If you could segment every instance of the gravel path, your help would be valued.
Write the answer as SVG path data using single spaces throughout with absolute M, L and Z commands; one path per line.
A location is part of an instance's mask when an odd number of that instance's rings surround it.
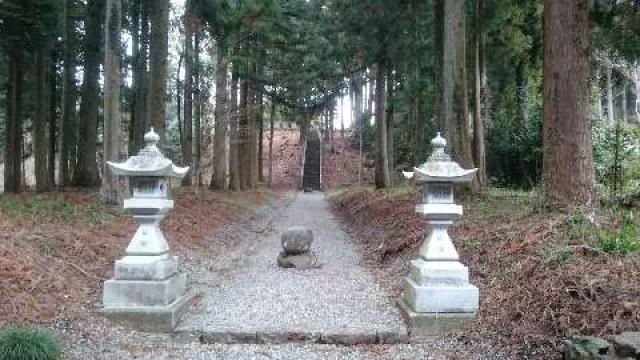
M 193 307 L 177 333 L 168 334 L 139 332 L 97 315 L 94 304 L 68 310 L 64 316 L 47 325 L 63 336 L 68 346 L 64 359 L 145 359 L 152 360 L 185 359 L 293 359 L 391 359 L 418 359 L 422 360 L 459 359 L 493 360 L 507 358 L 485 344 L 472 344 L 465 338 L 446 336 L 421 340 L 411 339 L 412 344 L 369 344 L 374 333 L 378 341 L 383 334 L 389 340 L 394 340 L 391 335 L 406 335 L 406 331 L 394 304 L 395 297 L 388 298 L 371 271 L 359 265 L 360 257 L 358 251 L 330 213 L 321 194 L 291 194 L 268 207 L 257 209 L 256 213 L 224 227 L 206 240 L 202 247 L 180 254 L 182 270 L 189 274 L 190 286 L 204 293 L 202 300 Z M 276 268 L 275 261 L 280 248 L 279 233 L 293 223 L 311 227 L 316 238 L 313 247 L 323 265 L 321 269 L 302 271 Z M 307 342 L 278 343 L 278 334 L 290 334 L 294 332 L 332 335 L 334 340 L 357 334 L 365 337 L 351 337 L 352 342 L 367 344 L 344 346 L 337 340 L 330 344 Z M 276 343 L 258 344 L 201 343 L 220 339 L 225 330 L 227 334 L 263 335 L 262 341 Z M 328 343 L 332 336 L 325 336 Z
M 388 298 L 371 273 L 359 265 L 362 257 L 330 212 L 322 193 L 299 193 L 292 196 L 289 202 L 255 240 L 237 248 L 231 256 L 236 262 L 235 267 L 204 289 L 204 295 L 179 328 L 179 332 L 204 334 L 203 340 L 209 342 L 251 342 L 256 335 L 259 342 L 283 342 L 294 339 L 342 343 L 370 343 L 380 341 L 399 342 L 408 339 L 405 326 L 392 298 Z M 295 225 L 308 226 L 314 233 L 313 249 L 323 266 L 318 269 L 302 271 L 292 269 L 284 269 L 277 266 L 276 257 L 281 250 L 280 235 L 286 228 Z

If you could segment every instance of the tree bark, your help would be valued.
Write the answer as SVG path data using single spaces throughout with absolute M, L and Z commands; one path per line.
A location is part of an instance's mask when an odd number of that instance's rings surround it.
M 240 160 L 239 156 L 240 146 L 239 122 L 238 103 L 238 90 L 239 86 L 237 74 L 235 70 L 232 74 L 231 86 L 230 89 L 231 91 L 229 112 L 230 116 L 230 141 L 229 147 L 230 151 L 229 182 L 229 188 L 234 191 L 238 191 L 241 190 L 240 177 Z
M 387 134 L 387 156 L 389 179 L 389 186 L 391 186 L 393 178 L 392 179 L 393 170 L 395 166 L 394 157 L 394 126 L 393 122 L 394 116 L 394 106 L 393 102 L 394 86 L 394 77 L 393 66 L 387 62 L 386 67 L 386 83 L 385 106 L 385 126 Z
M 150 128 L 150 119 L 147 106 L 148 88 L 148 70 L 147 72 L 149 37 L 149 26 L 148 19 L 149 7 L 148 0 L 136 0 L 135 5 L 139 7 L 139 33 L 137 37 L 140 40 L 137 47 L 134 43 L 133 54 L 133 63 L 134 67 L 133 74 L 133 85 L 135 94 L 134 99 L 135 107 L 134 112 L 133 137 L 133 142 L 130 146 L 130 153 L 137 153 L 144 145 L 144 133 Z
M 486 161 L 484 131 L 484 120 L 483 116 L 484 112 L 485 82 L 485 56 L 484 51 L 485 47 L 484 30 L 485 0 L 477 0 L 476 5 L 476 26 L 474 38 L 475 48 L 475 65 L 474 69 L 475 87 L 475 99 L 473 135 L 473 157 L 474 163 L 478 170 L 476 178 L 479 186 L 479 190 L 482 191 L 486 185 Z
M 444 7 L 444 18 L 445 28 L 443 40 L 444 44 L 443 76 L 444 80 L 443 95 L 446 137 L 449 143 L 449 151 L 454 159 L 464 168 L 473 168 L 473 162 L 470 143 L 470 128 L 468 118 L 468 105 L 466 79 L 465 30 L 464 0 L 446 0 Z
M 239 165 L 239 177 L 240 187 L 242 190 L 246 190 L 250 188 L 250 176 L 249 176 L 251 161 L 249 140 L 250 142 L 249 127 L 249 83 L 243 79 L 240 82 L 240 91 L 239 124 L 238 128 L 239 136 L 239 147 L 238 151 Z
M 150 72 L 149 79 L 148 110 L 151 124 L 159 135 L 161 144 L 166 144 L 166 137 L 165 133 L 166 123 L 166 115 L 165 111 L 166 101 L 166 91 L 168 71 L 168 41 L 169 1 L 163 0 L 155 0 L 149 2 L 151 26 L 150 37 Z
M 48 143 L 49 147 L 48 156 L 48 172 L 49 182 L 53 188 L 55 185 L 56 143 L 57 113 L 58 104 L 57 87 L 57 71 L 56 64 L 58 60 L 56 51 L 52 49 L 51 54 L 52 59 L 49 63 L 49 69 L 48 73 L 49 83 L 48 106 L 49 104 L 48 129 Z
M 628 111 L 627 86 L 628 88 L 626 81 L 622 86 L 621 108 L 622 110 L 622 119 L 623 123 L 627 124 L 628 122 Z
M 435 89 L 434 104 L 435 123 L 437 130 L 446 134 L 448 132 L 446 120 L 444 96 L 444 44 L 445 22 L 445 0 L 434 0 L 434 45 L 435 49 L 434 54 L 434 87 Z
M 202 135 L 201 129 L 202 109 L 201 81 L 200 72 L 200 56 L 199 58 L 200 48 L 201 29 L 199 26 L 195 29 L 194 40 L 194 45 L 195 51 L 193 60 L 194 82 L 193 86 L 194 90 L 193 101 L 195 107 L 194 112 L 193 158 L 193 172 L 196 178 L 196 185 L 199 186 L 202 182 L 200 166 L 201 159 Z
M 273 179 L 273 148 L 274 126 L 274 122 L 276 110 L 276 103 L 274 99 L 272 99 L 271 102 L 270 126 L 269 137 L 269 147 L 268 151 L 269 161 L 268 184 L 270 189 L 272 187 Z
M 75 34 L 75 22 L 72 17 L 71 13 L 75 2 L 74 0 L 64 0 L 64 28 L 63 51 L 63 61 L 62 108 L 60 141 L 59 168 L 59 178 L 58 182 L 60 186 L 65 186 L 70 185 L 71 173 L 74 169 L 75 161 L 73 157 L 76 140 L 75 132 L 77 119 L 76 118 L 76 99 L 75 64 L 75 48 L 74 44 Z
M 606 95 L 607 101 L 607 121 L 606 126 L 610 128 L 614 128 L 615 124 L 613 93 L 612 69 L 611 67 L 607 67 L 607 91 Z
M 22 122 L 22 88 L 23 76 L 20 56 L 19 56 L 16 51 L 10 54 L 9 63 L 9 83 L 7 97 L 8 101 L 7 112 L 7 116 L 5 126 L 5 148 L 4 179 L 4 191 L 17 193 L 22 190 L 22 163 L 23 145 Z
M 591 125 L 588 117 L 589 89 L 588 85 L 589 65 L 588 49 L 590 34 L 588 22 L 588 0 L 546 0 L 544 10 L 544 95 L 543 118 L 543 177 L 547 198 L 569 207 L 580 206 L 596 206 L 591 134 Z
M 33 123 L 33 141 L 34 163 L 36 186 L 36 192 L 43 192 L 51 190 L 51 184 L 49 181 L 48 173 L 47 152 L 48 148 L 46 134 L 47 127 L 46 108 L 46 62 L 43 55 L 45 48 L 44 46 L 36 49 L 34 55 L 34 81 L 35 101 Z
M 191 166 L 193 158 L 193 133 L 192 129 L 193 103 L 193 16 L 191 13 L 193 5 L 191 1 L 187 1 L 186 12 L 184 19 L 184 77 L 184 85 L 183 100 L 184 104 L 183 125 L 182 131 L 183 135 L 182 154 L 182 158 L 184 166 Z M 190 167 L 189 173 L 182 179 L 182 186 L 190 186 L 192 183 L 193 168 Z
M 97 161 L 98 102 L 100 89 L 98 81 L 100 61 L 101 27 L 103 11 L 102 0 L 88 0 L 87 5 L 87 18 L 86 25 L 84 67 L 81 110 L 82 121 L 80 125 L 80 131 L 81 135 L 79 141 L 78 164 L 74 173 L 73 186 L 100 186 L 100 179 Z
M 121 70 L 121 46 L 120 41 L 122 0 L 107 0 L 105 30 L 105 63 L 104 120 L 104 164 L 101 193 L 106 202 L 119 203 L 123 200 L 125 190 L 120 186 L 118 177 L 114 175 L 108 168 L 106 161 L 119 162 L 119 147 L 121 119 L 120 96 L 120 91 L 122 79 Z
M 376 95 L 375 108 L 376 136 L 377 140 L 375 170 L 375 182 L 376 188 L 386 188 L 390 186 L 389 165 L 387 143 L 388 139 L 386 119 L 385 108 L 385 95 L 386 91 L 385 87 L 386 61 L 383 54 L 379 59 L 376 68 Z
M 258 135 L 257 156 L 257 160 L 258 182 L 264 182 L 264 164 L 263 160 L 264 132 L 264 112 L 263 108 L 264 102 L 264 98 L 262 94 L 258 94 L 259 98 L 257 109 L 257 117 Z
M 226 143 L 229 124 L 229 111 L 228 107 L 229 99 L 229 95 L 227 91 L 228 83 L 228 70 L 229 66 L 227 49 L 219 39 L 216 44 L 217 48 L 216 61 L 216 84 L 215 127 L 213 150 L 213 171 L 210 188 L 212 190 L 224 190 L 228 187 L 226 183 L 227 177 L 227 169 L 228 157 Z

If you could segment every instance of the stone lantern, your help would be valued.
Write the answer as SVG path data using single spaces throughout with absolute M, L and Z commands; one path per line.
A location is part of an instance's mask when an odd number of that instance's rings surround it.
M 435 335 L 461 324 L 474 317 L 479 305 L 479 289 L 469 283 L 468 268 L 459 262 L 459 257 L 448 233 L 448 228 L 463 214 L 463 207 L 454 203 L 454 185 L 472 181 L 478 169 L 463 169 L 445 153 L 446 141 L 439 133 L 431 142 L 433 151 L 427 162 L 418 167 L 414 168 L 414 172 L 404 172 L 405 177 L 412 178 L 422 186 L 422 202 L 416 206 L 416 212 L 422 214 L 426 221 L 426 238 L 420 249 L 418 258 L 410 262 L 410 274 L 404 281 L 404 296 L 399 303 L 404 316 L 408 322 L 413 334 L 420 335 Z
M 111 317 L 132 322 L 137 328 L 169 331 L 173 329 L 192 300 L 193 296 L 185 296 L 186 284 L 186 275 L 178 272 L 178 258 L 170 254 L 168 244 L 159 226 L 168 211 L 173 208 L 173 202 L 170 198 L 170 178 L 183 178 L 189 169 L 175 166 L 172 161 L 164 157 L 156 145 L 160 137 L 152 129 L 144 135 L 145 146 L 138 154 L 121 163 L 107 162 L 114 175 L 129 177 L 132 189 L 132 197 L 124 201 L 124 208 L 130 210 L 139 226 L 126 250 L 126 256 L 115 262 L 114 277 L 104 283 L 103 302 L 103 313 Z

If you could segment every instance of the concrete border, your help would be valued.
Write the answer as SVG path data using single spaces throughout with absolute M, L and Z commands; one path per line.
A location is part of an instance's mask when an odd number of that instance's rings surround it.
M 203 332 L 198 334 L 200 342 L 204 344 L 274 344 L 297 343 L 305 343 L 345 345 L 384 344 L 406 344 L 410 341 L 408 334 L 386 331 L 342 333 L 322 333 L 289 331 L 275 332 L 266 331 L 260 332 L 225 331 Z M 189 335 L 189 331 L 182 333 L 185 335 Z

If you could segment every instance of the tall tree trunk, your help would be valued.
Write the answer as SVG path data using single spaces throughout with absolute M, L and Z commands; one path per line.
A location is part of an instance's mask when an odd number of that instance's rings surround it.
M 473 162 L 470 143 L 470 129 L 468 117 L 468 105 L 466 79 L 465 30 L 464 0 L 446 0 L 444 7 L 444 18 L 445 28 L 443 40 L 444 44 L 444 58 L 443 63 L 444 91 L 445 129 L 447 138 L 449 142 L 449 149 L 454 159 L 458 161 L 464 168 L 473 168 Z
M 390 186 L 389 166 L 388 155 L 388 139 L 386 118 L 385 109 L 385 81 L 386 67 L 384 53 L 379 58 L 376 68 L 376 96 L 375 107 L 376 139 L 377 137 L 376 146 L 375 179 L 375 184 L 377 188 L 386 188 Z
M 612 67 L 607 67 L 607 91 L 606 95 L 607 99 L 607 121 L 606 126 L 610 128 L 614 128 L 615 124 L 613 93 Z
M 55 174 L 56 152 L 56 132 L 58 115 L 57 114 L 58 103 L 57 78 L 57 70 L 56 66 L 57 60 L 57 52 L 53 49 L 51 52 L 51 59 L 49 66 L 50 66 L 48 74 L 49 80 L 49 95 L 48 138 L 48 143 L 49 147 L 48 156 L 48 174 L 50 186 L 55 186 Z
M 169 11 L 169 1 L 159 0 L 159 1 L 149 1 L 151 26 L 150 53 L 150 72 L 149 79 L 148 110 L 151 124 L 159 135 L 161 144 L 166 144 L 166 137 L 165 133 L 166 123 L 166 115 L 165 111 L 166 101 L 166 91 L 168 71 L 168 33 Z
M 194 36 L 194 48 L 195 48 L 193 69 L 194 73 L 194 82 L 193 86 L 194 90 L 193 102 L 195 106 L 194 112 L 193 159 L 193 172 L 196 178 L 196 185 L 199 186 L 202 182 L 200 164 L 201 159 L 202 135 L 201 130 L 202 108 L 201 83 L 200 70 L 200 48 L 201 28 L 197 27 Z
M 123 199 L 125 189 L 120 188 L 119 179 L 108 168 L 106 161 L 119 162 L 119 147 L 121 119 L 120 96 L 120 91 L 122 79 L 121 70 L 121 45 L 120 41 L 122 0 L 107 0 L 106 5 L 105 40 L 105 60 L 104 64 L 105 70 L 104 111 L 104 166 L 101 192 L 104 199 L 111 203 L 120 203 Z
M 230 102 L 230 141 L 229 147 L 230 151 L 229 182 L 229 188 L 234 191 L 238 191 L 241 190 L 240 177 L 240 142 L 239 123 L 238 92 L 239 86 L 237 72 L 233 70 L 230 91 L 231 91 Z
M 435 90 L 434 105 L 434 110 L 437 130 L 448 134 L 446 119 L 444 86 L 444 56 L 445 12 L 445 0 L 434 0 L 434 45 L 435 49 L 434 56 L 434 86 Z M 456 0 L 446 0 L 449 1 L 458 1 Z
M 484 120 L 483 116 L 484 112 L 485 78 L 485 48 L 484 27 L 485 5 L 485 0 L 477 0 L 475 9 L 476 15 L 475 32 L 474 36 L 475 52 L 474 63 L 475 93 L 473 137 L 473 158 L 475 166 L 478 168 L 477 179 L 480 191 L 482 191 L 486 185 L 486 160 L 484 130 Z
M 262 94 L 259 94 L 258 109 L 257 115 L 258 117 L 257 121 L 258 131 L 257 159 L 258 163 L 257 167 L 258 173 L 258 182 L 264 182 L 264 164 L 263 159 L 264 133 L 264 113 L 263 108 L 264 102 L 264 98 Z
M 87 13 L 85 45 L 84 67 L 81 110 L 82 121 L 80 125 L 80 131 L 81 135 L 79 141 L 78 163 L 73 178 L 73 186 L 100 186 L 100 179 L 97 161 L 97 146 L 99 87 L 98 79 L 99 75 L 101 34 L 101 26 L 104 10 L 101 0 L 89 0 L 87 4 Z
M 274 127 L 274 123 L 276 111 L 276 103 L 273 98 L 271 101 L 271 110 L 269 122 L 270 126 L 269 133 L 269 147 L 268 151 L 269 161 L 268 184 L 270 189 L 272 187 L 273 179 L 273 147 Z
M 75 22 L 71 15 L 75 6 L 75 0 L 64 0 L 64 28 L 63 51 L 63 62 L 62 107 L 59 163 L 59 178 L 58 182 L 60 186 L 65 186 L 70 184 L 71 176 L 75 163 L 73 156 L 75 153 L 74 148 L 77 140 L 75 135 L 76 125 L 76 98 L 75 65 Z
M 137 47 L 134 43 L 133 63 L 134 67 L 133 74 L 133 84 L 135 95 L 135 101 L 133 130 L 133 141 L 130 145 L 130 153 L 135 153 L 141 149 L 144 145 L 144 134 L 150 126 L 150 119 L 147 106 L 148 90 L 148 72 L 147 70 L 149 38 L 149 7 L 148 0 L 135 0 L 135 6 L 139 7 L 139 33 L 137 37 L 139 40 Z
M 389 186 L 392 186 L 392 175 L 395 167 L 394 156 L 394 106 L 393 102 L 394 90 L 394 77 L 393 66 L 390 64 L 386 64 L 386 83 L 385 106 L 385 124 L 387 135 L 387 157 L 389 177 Z
M 242 79 L 240 82 L 240 94 L 239 117 L 239 124 L 238 128 L 240 145 L 238 150 L 239 162 L 239 180 L 241 189 L 246 190 L 250 188 L 250 180 L 249 175 L 251 163 L 250 152 L 250 147 L 249 143 L 250 139 L 249 130 L 249 86 L 248 81 Z
M 247 165 L 248 173 L 248 189 L 256 189 L 258 178 L 258 156 L 257 137 L 258 133 L 257 128 L 258 123 L 257 119 L 258 107 L 258 94 L 253 84 L 248 82 L 248 93 L 247 106 L 248 110 L 247 114 L 248 122 L 248 141 L 249 161 Z M 255 64 L 252 64 L 251 70 L 254 75 L 256 72 Z
M 183 127 L 182 159 L 185 166 L 191 166 L 193 157 L 193 136 L 192 127 L 193 105 L 193 18 L 191 1 L 187 1 L 185 18 L 184 19 L 184 27 L 185 31 L 184 40 L 184 90 L 183 94 L 184 104 Z M 191 167 L 189 173 L 182 179 L 182 186 L 190 186 L 192 183 L 193 168 Z
M 8 101 L 7 112 L 7 116 L 5 126 L 5 137 L 4 192 L 20 192 L 22 188 L 22 160 L 23 148 L 22 115 L 21 111 L 22 105 L 22 84 L 23 80 L 22 65 L 22 60 L 16 50 L 15 52 L 10 54 L 9 63 L 9 83 L 7 97 Z
M 229 111 L 228 107 L 229 99 L 229 95 L 227 91 L 228 85 L 228 70 L 229 66 L 227 49 L 220 39 L 216 43 L 217 48 L 216 65 L 216 83 L 215 128 L 213 148 L 213 172 L 210 186 L 211 190 L 225 190 L 227 187 L 226 181 L 227 177 L 227 168 L 228 158 L 226 142 L 227 142 L 227 134 L 229 123 Z
M 544 17 L 544 95 L 543 118 L 543 176 L 547 198 L 571 207 L 583 205 L 588 206 L 596 206 L 591 134 L 591 126 L 588 116 L 589 90 L 588 84 L 589 66 L 588 49 L 590 34 L 588 19 L 588 0 L 545 0 Z
M 46 62 L 43 54 L 45 51 L 45 47 L 40 47 L 35 50 L 34 59 L 34 81 L 35 101 L 33 123 L 33 141 L 34 163 L 36 186 L 36 192 L 43 192 L 51 190 L 51 184 L 49 181 L 48 172 L 47 153 L 48 149 L 46 133 L 47 124 L 46 111 Z

